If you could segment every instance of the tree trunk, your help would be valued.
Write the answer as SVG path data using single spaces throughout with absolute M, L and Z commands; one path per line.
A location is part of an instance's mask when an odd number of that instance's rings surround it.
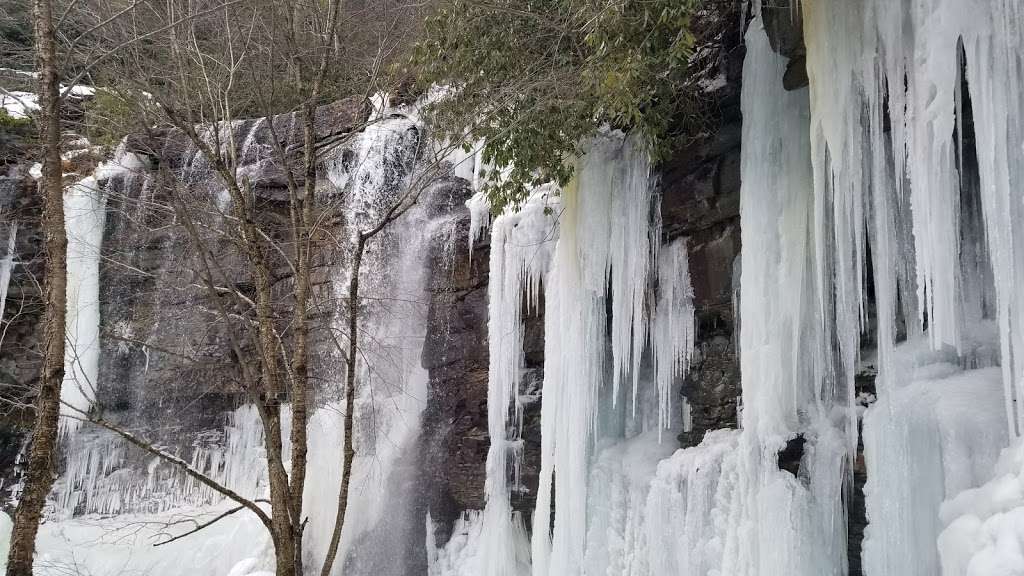
M 22 496 L 15 513 L 13 531 L 7 565 L 7 576 L 31 576 L 36 537 L 44 504 L 54 481 L 53 475 L 56 452 L 61 388 L 64 376 L 66 284 L 66 251 L 67 241 L 64 223 L 62 177 L 60 150 L 60 98 L 51 0 L 34 0 L 34 22 L 39 82 L 39 110 L 37 118 L 42 148 L 42 177 L 39 182 L 43 203 L 42 225 L 45 245 L 44 335 L 40 390 L 35 403 L 35 423 Z
M 345 410 L 343 428 L 343 453 L 341 477 L 335 523 L 327 555 L 320 576 L 330 576 L 336 556 L 341 534 L 344 524 L 347 510 L 351 471 L 355 454 L 353 440 L 356 378 L 357 374 L 358 330 L 359 276 L 366 238 L 359 233 L 353 252 L 348 298 L 349 343 L 346 360 L 347 362 L 345 392 Z
M 290 493 L 287 474 L 283 465 L 280 404 L 274 399 L 269 399 L 266 405 L 260 407 L 264 429 L 264 440 L 267 453 L 273 533 L 273 539 L 275 546 L 276 576 L 298 576 L 296 570 L 295 537 L 290 516 Z
M 304 159 L 304 184 L 301 196 L 292 179 L 291 211 L 296 268 L 294 345 L 292 361 L 292 423 L 291 436 L 292 458 L 291 485 L 292 492 L 291 511 L 295 542 L 295 562 L 298 569 L 302 570 L 303 500 L 307 463 L 308 442 L 307 437 L 308 411 L 308 344 L 309 328 L 308 307 L 311 285 L 312 209 L 315 199 L 316 165 L 315 142 L 315 102 L 309 101 L 303 106 L 304 124 L 303 134 L 305 150 Z

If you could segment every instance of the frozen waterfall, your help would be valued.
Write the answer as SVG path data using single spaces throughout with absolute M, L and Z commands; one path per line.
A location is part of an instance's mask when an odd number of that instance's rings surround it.
M 773 52 L 758 15 L 749 26 L 743 88 L 741 350 L 743 384 L 741 430 L 711 432 L 699 446 L 675 452 L 643 439 L 653 429 L 648 413 L 664 424 L 681 407 L 644 409 L 645 389 L 652 386 L 664 403 L 668 367 L 687 362 L 692 323 L 672 321 L 673 283 L 664 281 L 647 317 L 649 277 L 680 265 L 660 259 L 642 163 L 605 136 L 594 143 L 569 188 L 538 191 L 518 213 L 498 216 L 492 234 L 491 347 L 492 351 L 491 422 L 487 509 L 460 524 L 448 545 L 436 552 L 433 574 L 542 575 L 846 575 L 847 519 L 854 467 L 866 465 L 868 529 L 863 546 L 864 573 L 871 576 L 1015 574 L 1024 569 L 1020 440 L 1024 320 L 1014 287 L 1024 284 L 1024 250 L 1019 189 L 1024 143 L 1024 8 L 1016 1 L 927 0 L 922 2 L 809 0 L 802 3 L 809 89 L 785 91 L 781 80 L 788 61 Z M 541 476 L 529 554 L 524 547 L 525 532 L 507 497 L 515 483 L 523 297 L 529 306 L 543 300 L 546 327 Z M 875 373 L 877 391 L 876 395 L 858 391 L 858 377 Z M 642 359 L 647 342 L 653 344 L 654 377 Z M 859 461 L 862 426 L 864 465 Z
M 65 376 L 61 392 L 61 428 L 66 435 L 79 427 L 83 412 L 88 411 L 95 397 L 98 380 L 100 346 L 99 337 L 99 264 L 104 225 L 106 218 L 104 192 L 94 177 L 88 177 L 75 184 L 64 194 L 64 207 L 67 236 L 67 336 L 65 344 Z
M 12 221 L 6 225 L 7 231 L 7 236 L 6 249 L 4 255 L 0 260 L 0 318 L 3 318 L 4 311 L 11 280 L 11 276 L 16 252 L 16 244 L 18 225 L 16 221 Z
M 694 316 L 685 242 L 680 241 L 658 248 L 661 241 L 649 162 L 638 143 L 611 131 L 595 138 L 578 164 L 578 176 L 563 190 L 547 184 L 537 189 L 521 207 L 498 216 L 491 226 L 489 427 L 492 440 L 487 462 L 487 504 L 483 512 L 470 514 L 459 523 L 445 548 L 432 553 L 431 575 L 446 576 L 598 573 L 611 566 L 634 571 L 648 564 L 633 548 L 646 542 L 644 501 L 658 461 L 674 452 L 674 440 L 661 430 L 684 424 L 683 409 L 671 385 L 687 368 L 694 343 Z M 542 304 L 545 312 L 545 355 L 541 418 L 541 473 L 530 544 L 521 515 L 511 507 L 510 492 L 520 489 L 518 475 L 522 457 L 523 363 L 523 313 Z
M 1018 288 L 1024 285 L 1024 8 L 1023 0 L 802 0 L 791 14 L 803 27 L 808 86 L 788 90 L 781 79 L 795 62 L 774 51 L 760 0 L 753 1 L 745 35 L 740 203 L 741 237 L 738 349 L 742 383 L 738 429 L 710 430 L 698 445 L 680 449 L 675 436 L 693 425 L 684 380 L 701 356 L 689 238 L 662 224 L 658 172 L 639 138 L 606 127 L 580 146 L 573 179 L 567 185 L 542 184 L 520 205 L 493 215 L 485 191 L 476 190 L 462 224 L 433 196 L 408 211 L 368 251 L 363 279 L 365 353 L 357 362 L 360 383 L 351 505 L 334 574 L 391 576 L 402 569 L 399 555 L 425 555 L 428 576 L 847 576 L 855 562 L 866 576 L 1019 576 L 1024 570 L 1024 310 Z M 263 574 L 273 565 L 270 535 L 250 514 L 231 516 L 194 541 L 150 547 L 171 529 L 224 514 L 231 503 L 156 459 L 133 475 L 125 444 L 104 432 L 76 426 L 75 412 L 88 410 L 97 396 L 100 362 L 100 273 L 109 179 L 146 171 L 143 159 L 122 151 L 117 160 L 71 186 L 65 196 L 68 239 L 68 348 L 63 398 L 65 458 L 40 537 L 43 575 L 83 565 L 91 572 L 247 576 Z M 486 452 L 483 509 L 463 510 L 448 536 L 418 492 L 421 423 L 431 392 L 423 362 L 430 244 L 440 242 L 454 255 L 454 238 L 468 223 L 469 249 L 487 233 L 487 427 L 474 438 Z M 415 111 L 391 109 L 380 95 L 370 122 L 326 163 L 319 193 L 336 196 L 348 223 L 374 223 L 420 172 L 426 143 Z M 309 515 L 304 544 L 309 566 L 322 557 L 333 526 L 343 429 L 340 376 L 330 369 L 308 426 L 310 467 L 303 497 Z M 185 449 L 190 465 L 253 499 L 267 495 L 262 425 L 253 405 L 239 405 Z M 194 149 L 182 161 L 185 185 L 212 197 L 222 217 L 231 199 L 207 179 L 210 168 Z M 268 167 L 262 120 L 208 130 L 248 129 L 241 151 L 254 178 Z M 480 183 L 480 150 L 451 156 L 460 190 Z M 527 367 L 527 320 L 543 316 L 543 367 Z M 0 298 L 10 280 L 17 227 L 11 224 L 0 266 Z M 339 265 L 324 282 L 332 301 L 344 300 L 348 277 Z M 539 480 L 534 488 L 523 474 L 531 439 L 539 446 Z M 851 510 L 862 497 L 868 522 L 862 542 L 852 536 Z M 528 416 L 539 407 L 539 438 L 530 438 Z M 328 314 L 341 333 L 341 308 Z M 325 363 L 341 366 L 339 354 L 328 354 Z
M 370 244 L 364 257 L 361 276 L 365 302 L 361 330 L 365 340 L 359 363 L 355 446 L 357 451 L 350 487 L 349 518 L 345 524 L 334 574 L 398 570 L 412 549 L 422 550 L 422 520 L 409 485 L 415 481 L 420 415 L 426 403 L 427 375 L 420 358 L 426 333 L 429 250 L 434 243 L 451 244 L 454 216 L 441 207 L 451 202 L 444 187 L 426 186 L 419 201 Z M 194 539 L 188 538 L 157 547 L 153 545 L 232 509 L 232 503 L 160 459 L 150 459 L 143 475 L 132 474 L 138 456 L 121 439 L 88 425 L 65 437 L 67 455 L 39 541 L 42 574 L 59 574 L 78 565 L 98 575 L 122 571 L 151 574 L 191 574 L 215 576 L 259 574 L 273 567 L 273 547 L 265 527 L 252 514 L 230 514 Z M 99 266 L 103 236 L 107 183 L 114 178 L 139 178 L 132 185 L 148 190 L 151 183 L 141 159 L 125 152 L 70 189 L 66 196 L 69 243 L 69 382 L 65 383 L 65 402 L 85 411 L 95 397 L 99 346 Z M 390 204 L 411 190 L 422 163 L 420 127 L 397 112 L 368 126 L 327 162 L 318 193 L 342 199 L 351 226 L 373 226 Z M 310 565 L 320 565 L 333 530 L 341 463 L 339 452 L 343 431 L 342 370 L 333 369 L 308 422 L 308 475 L 304 495 L 308 514 L 305 549 Z M 227 414 L 223 428 L 199 433 L 183 456 L 192 467 L 251 499 L 267 498 L 268 488 L 262 424 L 255 406 L 246 404 Z M 202 166 L 193 157 L 184 174 L 186 185 L 193 186 L 222 212 L 225 195 L 217 193 Z M 333 320 L 341 328 L 347 279 L 344 265 L 332 269 L 330 302 L 338 307 Z M 243 155 L 269 156 L 251 133 L 243 145 Z M 283 429 L 288 429 L 291 412 L 283 406 Z M 290 459 L 285 441 L 285 463 Z

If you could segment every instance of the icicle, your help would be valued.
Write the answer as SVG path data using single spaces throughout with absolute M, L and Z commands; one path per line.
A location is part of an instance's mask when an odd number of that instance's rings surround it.
M 482 191 L 476 191 L 470 199 L 466 201 L 466 205 L 470 213 L 470 223 L 468 235 L 469 250 L 470 260 L 472 257 L 474 243 L 491 225 L 491 205 L 486 193 Z
M 609 284 L 612 304 L 611 344 L 614 370 L 613 377 L 614 386 L 613 397 L 617 397 L 619 384 L 623 377 L 631 377 L 633 386 L 633 410 L 636 406 L 640 361 L 647 335 L 644 312 L 644 302 L 650 255 L 653 249 L 650 234 L 651 220 L 650 209 L 653 189 L 649 160 L 640 145 L 612 134 L 597 136 L 580 162 L 578 178 L 579 189 L 586 195 L 579 217 L 580 246 L 577 250 L 584 287 L 595 294 L 603 296 Z
M 8 231 L 6 250 L 5 254 L 0 260 L 0 320 L 2 320 L 4 314 L 6 301 L 10 284 L 15 254 L 15 246 L 18 228 L 18 224 L 15 220 L 7 225 Z
M 992 406 L 1003 406 L 1011 434 L 1017 434 L 1021 423 L 1021 311 L 1013 287 L 1021 284 L 1024 208 L 1011 190 L 1024 176 L 1017 161 L 1024 143 L 1021 87 L 1021 6 L 1013 1 L 929 0 L 915 2 L 817 0 L 805 3 L 805 29 L 813 115 L 812 128 L 819 181 L 816 198 L 845 206 L 819 229 L 833 231 L 837 249 L 836 294 L 848 293 L 842 259 L 852 236 L 843 221 L 866 190 L 878 324 L 878 404 L 868 410 L 864 419 L 865 457 L 868 463 L 867 509 L 872 520 L 863 551 L 867 575 L 938 573 L 936 510 L 942 500 L 980 483 L 992 467 L 992 447 L 1001 445 L 1005 427 L 993 421 Z M 985 335 L 992 315 L 998 322 L 1002 378 L 993 378 L 994 340 Z M 970 556 L 962 550 L 942 557 L 943 573 L 962 573 Z M 896 345 L 897 318 L 905 320 L 907 343 Z M 837 334 L 848 355 L 841 317 Z M 965 539 L 962 521 L 951 534 Z M 968 95 L 974 124 L 966 123 Z M 974 150 L 964 137 L 972 126 Z
M 693 353 L 695 338 L 695 327 L 693 295 L 689 271 L 686 239 L 680 239 L 661 248 L 657 262 L 658 284 L 658 296 L 651 328 L 651 336 L 659 402 L 659 439 L 661 430 L 671 426 L 671 400 L 674 392 L 672 386 L 676 379 L 686 373 Z M 683 422 L 683 429 L 688 431 L 689 423 Z M 684 404 L 684 418 L 688 407 Z
M 578 175 L 563 192 L 559 239 L 545 285 L 545 373 L 541 423 L 541 474 L 533 526 L 544 527 L 554 522 L 552 530 L 535 529 L 532 542 L 534 576 L 581 574 L 587 542 L 590 454 L 602 402 L 612 407 L 619 397 L 619 381 L 626 376 L 633 378 L 632 411 L 636 413 L 642 354 L 647 335 L 644 307 L 652 249 L 652 187 L 649 164 L 640 145 L 615 133 L 597 135 L 579 164 Z M 600 393 L 605 377 L 605 342 L 611 347 L 612 393 L 604 397 Z M 605 337 L 607 298 L 611 298 L 611 337 Z
M 523 364 L 523 297 L 533 309 L 539 304 L 542 279 L 549 270 L 553 248 L 561 230 L 557 216 L 560 206 L 554 187 L 546 186 L 535 190 L 528 201 L 517 211 L 506 213 L 495 219 L 492 227 L 489 286 L 489 346 L 488 425 L 491 442 L 487 457 L 486 506 L 482 519 L 480 574 L 484 576 L 517 576 L 529 562 L 524 541 L 520 542 L 519 520 L 512 514 L 508 476 L 510 467 L 518 470 L 521 454 L 514 449 L 520 441 L 522 411 L 520 389 Z

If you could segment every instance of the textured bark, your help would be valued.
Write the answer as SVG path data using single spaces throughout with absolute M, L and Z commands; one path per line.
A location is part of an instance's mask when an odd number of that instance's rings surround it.
M 43 159 L 42 176 L 39 184 L 43 199 L 42 225 L 45 239 L 45 304 L 43 360 L 39 394 L 35 403 L 36 416 L 31 449 L 24 481 L 24 490 L 16 512 L 7 566 L 7 576 L 31 576 L 36 537 L 45 501 L 54 481 L 54 463 L 57 443 L 60 397 L 64 371 L 66 284 L 66 251 L 67 241 L 64 223 L 61 161 L 60 154 L 59 82 L 51 0 L 34 0 L 34 21 L 38 71 L 40 108 L 37 119 L 39 125 Z

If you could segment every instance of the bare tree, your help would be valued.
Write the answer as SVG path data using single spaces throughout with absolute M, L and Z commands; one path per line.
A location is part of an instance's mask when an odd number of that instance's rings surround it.
M 34 0 L 35 47 L 39 80 L 39 112 L 37 118 L 40 133 L 42 170 L 39 188 L 43 198 L 42 226 L 45 240 L 45 307 L 43 356 L 40 390 L 35 402 L 35 421 L 23 492 L 16 511 L 7 567 L 7 576 L 31 576 L 36 536 L 43 508 L 52 485 L 57 442 L 61 388 L 64 376 L 64 350 L 66 282 L 66 252 L 67 240 L 64 227 L 63 194 L 60 143 L 61 136 L 59 80 L 52 0 Z
M 401 92 L 403 84 L 390 66 L 408 45 L 409 7 L 381 2 L 379 12 L 365 6 L 348 7 L 339 0 L 325 2 L 234 0 L 143 2 L 83 0 L 69 4 L 60 20 L 74 21 L 79 32 L 65 40 L 70 85 L 85 79 L 108 86 L 132 110 L 131 131 L 147 134 L 160 180 L 168 189 L 166 210 L 194 248 L 193 268 L 239 373 L 237 388 L 256 407 L 263 426 L 269 496 L 266 500 L 237 492 L 153 440 L 106 417 L 101 404 L 73 416 L 106 429 L 142 451 L 161 459 L 237 505 L 171 540 L 191 535 L 235 513 L 252 513 L 269 529 L 276 554 L 276 573 L 283 576 L 303 575 L 304 492 L 308 461 L 306 432 L 317 389 L 309 371 L 312 333 L 323 328 L 311 312 L 332 305 L 313 285 L 314 262 L 330 243 L 327 228 L 341 221 L 351 241 L 343 245 L 349 280 L 341 308 L 346 333 L 330 335 L 346 364 L 340 393 L 345 407 L 338 506 L 325 562 L 315 569 L 325 576 L 333 572 L 348 508 L 349 484 L 356 451 L 354 440 L 362 305 L 360 275 L 367 246 L 415 204 L 440 167 L 435 164 L 422 171 L 372 222 L 347 220 L 343 199 L 322 200 L 316 189 L 326 158 L 377 118 L 364 112 L 340 133 L 318 133 L 318 114 L 326 103 L 354 94 L 360 109 L 374 92 Z M 34 538 L 43 504 L 51 486 L 63 365 L 64 259 L 66 244 L 61 208 L 59 123 L 44 110 L 40 117 L 54 119 L 44 136 L 53 138 L 41 184 L 57 214 L 47 209 L 47 319 L 60 317 L 61 329 L 47 332 L 47 364 L 40 404 L 48 397 L 49 411 L 39 408 L 33 450 L 44 456 L 32 498 L 27 487 L 21 506 L 35 506 L 36 512 L 15 526 L 22 571 L 7 574 L 30 574 Z M 287 217 L 284 225 L 266 213 L 250 174 L 243 171 L 235 125 L 239 118 L 261 116 L 269 132 L 274 164 L 281 169 L 287 191 Z M 176 139 L 188 142 L 207 163 L 230 200 L 225 211 L 211 198 L 199 199 L 170 168 L 159 143 Z M 52 15 L 49 11 L 50 60 L 39 46 L 42 80 L 41 103 L 61 104 Z M 222 259 L 210 245 L 212 237 L 227 244 L 238 258 Z M 244 288 L 234 281 L 239 261 L 248 280 Z M 287 404 L 292 412 L 290 430 L 284 431 L 282 412 Z M 53 431 L 48 445 L 38 439 L 48 429 Z M 298 130 L 281 120 L 294 117 Z

